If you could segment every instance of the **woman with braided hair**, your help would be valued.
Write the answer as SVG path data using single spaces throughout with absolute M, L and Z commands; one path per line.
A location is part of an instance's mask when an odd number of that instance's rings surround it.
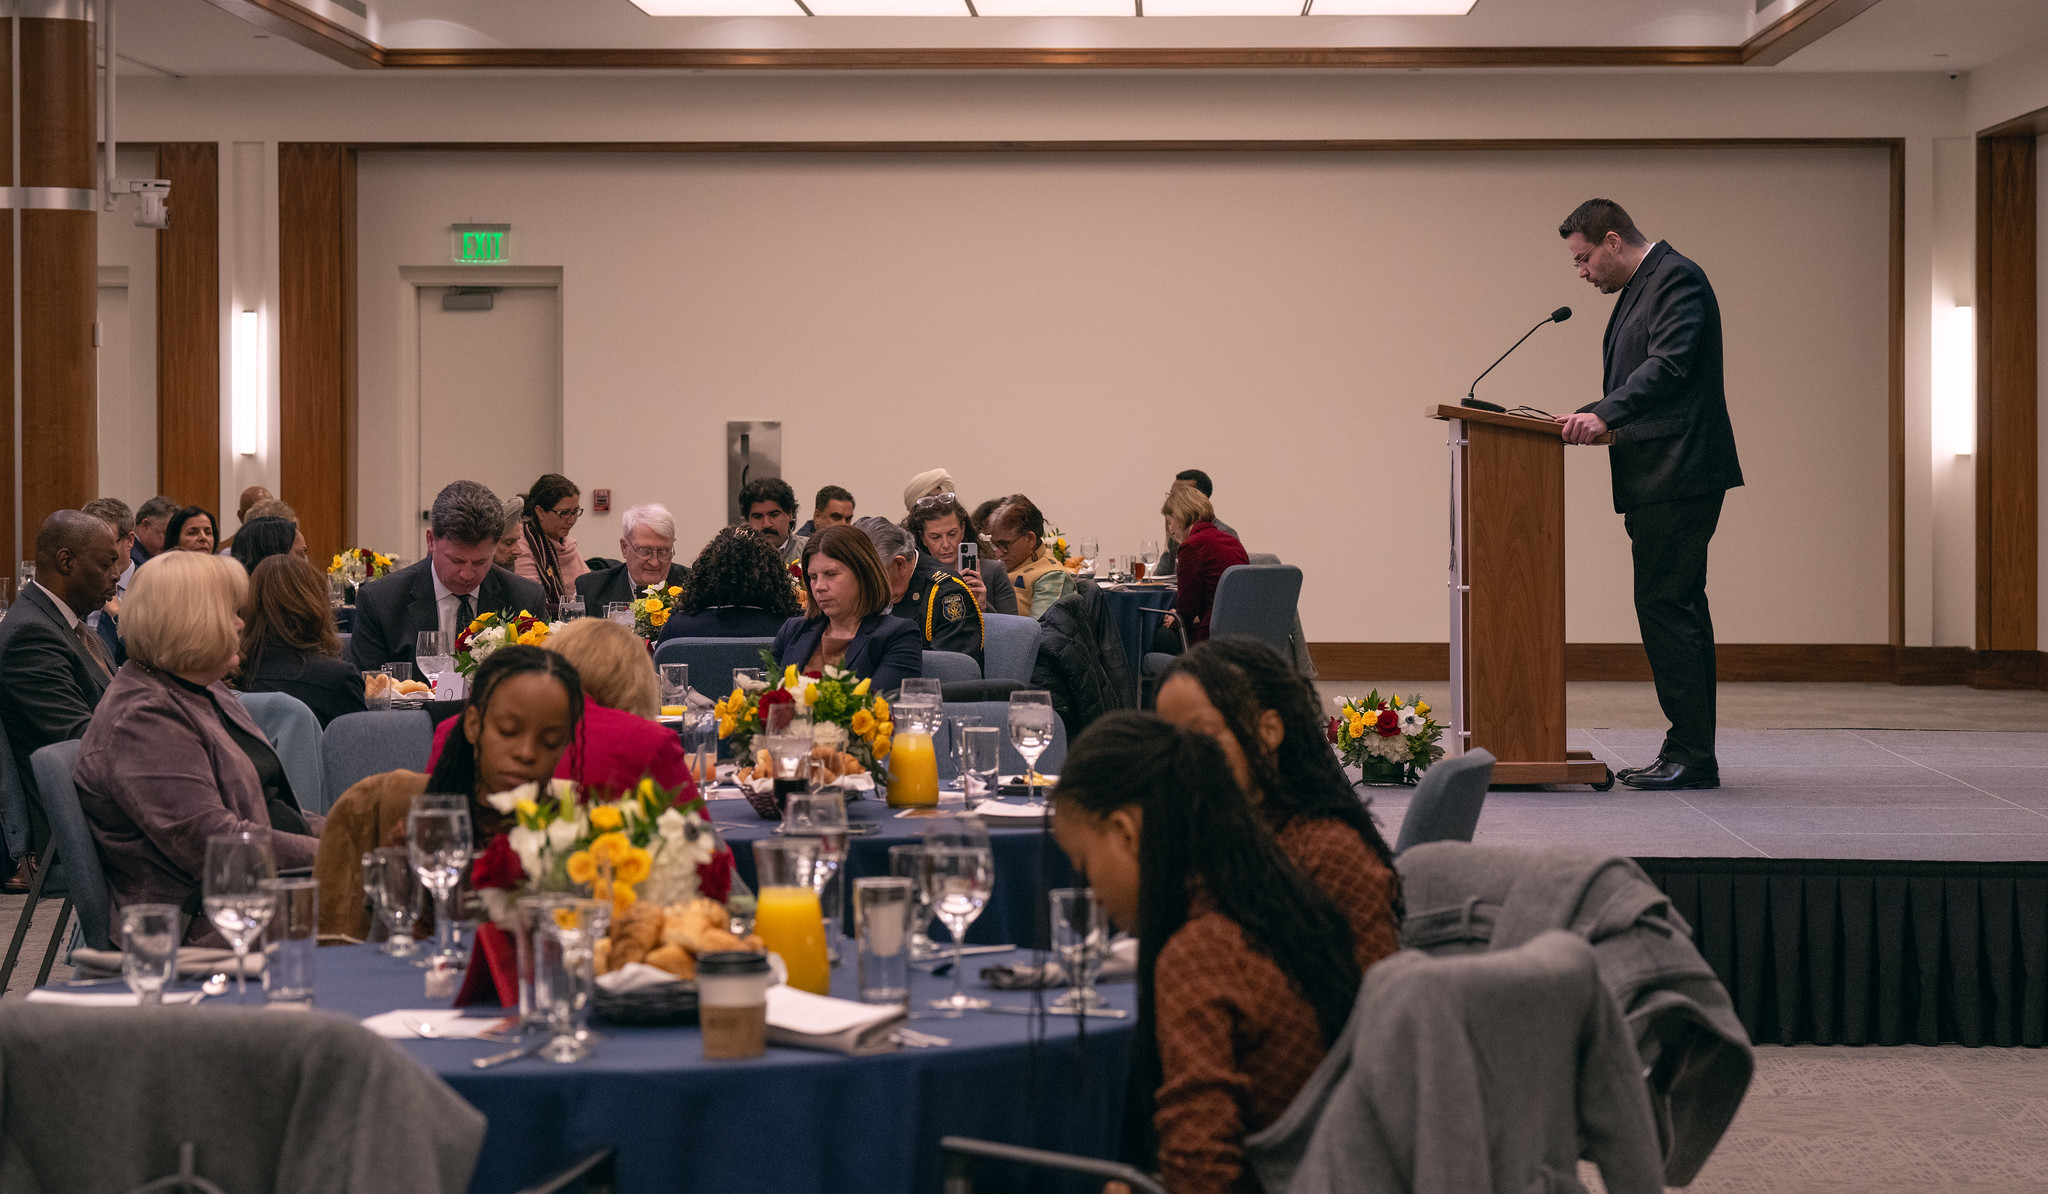
M 523 497 L 522 535 L 517 546 L 513 569 L 521 576 L 540 583 L 547 603 L 553 604 L 575 594 L 575 581 L 590 571 L 574 539 L 569 537 L 582 513 L 579 488 L 563 475 L 551 473 L 541 476 Z M 602 610 L 589 610 L 591 615 L 602 615 Z
M 1358 964 L 1364 968 L 1398 949 L 1401 908 L 1393 855 L 1365 802 L 1359 798 L 1328 743 L 1314 690 L 1287 662 L 1258 640 L 1229 635 L 1197 645 L 1166 669 L 1158 691 L 1157 712 L 1164 720 L 1216 739 L 1246 797 L 1256 806 L 1287 856 L 1319 885 L 1350 920 Z

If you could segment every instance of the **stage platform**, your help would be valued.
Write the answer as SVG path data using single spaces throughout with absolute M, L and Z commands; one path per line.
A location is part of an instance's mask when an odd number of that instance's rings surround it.
M 1496 790 L 1490 794 L 1474 840 L 1484 844 L 1584 846 L 1632 856 L 1668 891 L 1759 1042 L 2048 1044 L 2048 733 L 1869 730 L 1722 730 L 1717 739 L 1723 786 L 1716 790 L 1664 793 L 1576 788 Z M 1641 729 L 1574 730 L 1569 743 L 1617 767 L 1647 764 L 1661 741 L 1661 732 Z M 1368 789 L 1390 841 L 1397 837 L 1408 789 Z

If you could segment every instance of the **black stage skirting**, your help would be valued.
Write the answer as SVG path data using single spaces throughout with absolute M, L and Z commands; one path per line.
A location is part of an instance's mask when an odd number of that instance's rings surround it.
M 1693 927 L 1696 944 L 1731 994 L 1741 1020 L 1756 1043 L 2042 1045 L 2048 1041 L 2048 862 L 1926 862 L 1723 858 L 1643 858 L 1638 861 Z

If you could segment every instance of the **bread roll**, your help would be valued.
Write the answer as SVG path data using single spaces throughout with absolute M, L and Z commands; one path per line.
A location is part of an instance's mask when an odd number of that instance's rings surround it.
M 693 979 L 696 974 L 695 958 L 685 949 L 678 945 L 664 945 L 648 953 L 644 961 L 648 964 L 668 972 L 682 979 Z

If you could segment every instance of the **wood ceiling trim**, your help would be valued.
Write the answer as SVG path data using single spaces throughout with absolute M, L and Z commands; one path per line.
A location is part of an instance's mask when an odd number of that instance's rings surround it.
M 379 45 L 290 0 L 209 0 L 214 6 L 354 69 L 633 70 L 733 70 L 1270 69 L 1628 68 L 1777 65 L 1874 5 L 1879 0 L 1811 0 L 1736 46 L 1387 47 L 892 48 L 824 49 L 391 48 Z

